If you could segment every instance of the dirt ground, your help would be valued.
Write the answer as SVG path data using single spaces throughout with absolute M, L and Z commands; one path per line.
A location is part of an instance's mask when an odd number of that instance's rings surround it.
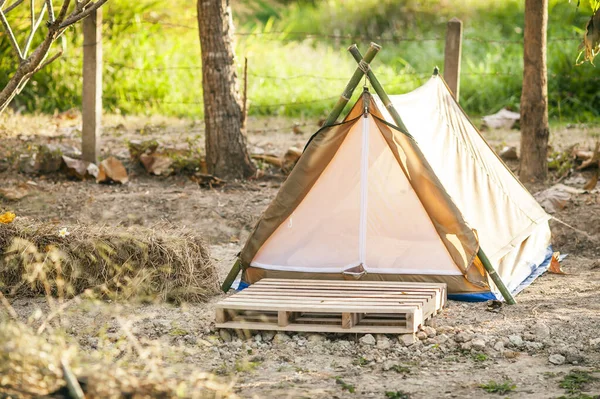
M 223 297 L 215 297 L 209 303 L 184 305 L 120 303 L 86 303 L 72 307 L 63 318 L 68 332 L 88 352 L 119 347 L 123 333 L 117 327 L 116 314 L 130 321 L 133 333 L 142 340 L 161 342 L 164 360 L 184 373 L 189 369 L 210 371 L 231 382 L 239 397 L 306 398 L 434 398 L 441 397 L 580 398 L 600 396 L 600 228 L 600 193 L 596 190 L 571 196 L 566 207 L 553 215 L 587 234 L 576 231 L 552 220 L 554 249 L 568 255 L 562 265 L 565 275 L 545 274 L 517 297 L 518 305 L 493 309 L 486 303 L 463 303 L 450 301 L 448 307 L 432 321 L 428 337 L 408 347 L 393 336 L 376 336 L 373 341 L 360 335 L 258 334 L 247 340 L 214 330 L 214 304 Z M 160 223 L 191 228 L 207 240 L 221 277 L 225 276 L 255 221 L 273 198 L 285 177 L 279 171 L 269 168 L 261 178 L 244 182 L 229 182 L 221 188 L 203 189 L 186 176 L 152 177 L 128 158 L 126 140 L 157 139 L 166 146 L 203 145 L 202 125 L 194 121 L 154 118 L 106 118 L 103 140 L 103 155 L 115 155 L 125 163 L 131 180 L 126 185 L 99 185 L 92 181 L 72 181 L 60 173 L 37 175 L 18 173 L 0 162 L 0 188 L 22 188 L 28 195 L 16 201 L 0 197 L 0 212 L 10 210 L 20 216 L 56 223 L 57 228 L 74 223 L 153 226 Z M 79 146 L 78 115 L 72 119 L 61 117 L 29 117 L 8 115 L 0 119 L 0 154 L 25 153 L 37 143 L 60 143 L 65 146 Z M 314 120 L 250 119 L 248 136 L 251 152 L 281 154 L 290 146 L 302 147 L 316 127 Z M 600 128 L 579 127 L 554 129 L 551 142 L 556 151 L 578 143 L 581 148 L 591 148 Z M 12 304 L 23 320 L 47 306 L 43 298 L 12 299 Z M 484 133 L 493 146 L 518 145 L 518 131 Z M 574 370 L 586 372 L 590 381 L 568 391 L 565 377 Z M 570 176 L 561 182 L 580 189 L 590 177 L 591 171 Z M 504 394 L 486 392 L 481 386 L 492 381 L 513 388 Z M 545 185 L 531 188 L 534 192 L 555 184 L 556 175 Z M 293 134 L 291 126 L 299 122 L 303 134 Z

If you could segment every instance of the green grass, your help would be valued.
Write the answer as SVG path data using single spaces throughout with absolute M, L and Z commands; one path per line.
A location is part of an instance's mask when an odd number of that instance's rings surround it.
M 511 380 L 506 380 L 502 382 L 490 381 L 486 384 L 481 384 L 480 387 L 487 392 L 502 395 L 506 394 L 514 390 L 516 386 Z
M 588 372 L 579 370 L 571 370 L 561 381 L 559 384 L 560 387 L 566 390 L 570 397 L 582 397 L 581 391 L 584 389 L 587 384 L 597 379 Z
M 347 383 L 340 377 L 335 377 L 336 384 L 340 385 L 343 391 L 347 391 L 350 393 L 355 393 L 356 390 L 354 385 Z
M 364 52 L 370 40 L 383 44 L 383 49 L 373 63 L 373 68 L 388 92 L 395 94 L 412 90 L 426 81 L 436 65 L 443 67 L 445 23 L 455 15 L 464 21 L 461 87 L 461 104 L 471 115 L 485 115 L 506 106 L 517 110 L 520 98 L 522 70 L 523 1 L 466 0 L 446 2 L 408 0 L 400 4 L 392 0 L 321 1 L 246 0 L 232 3 L 237 31 L 251 35 L 236 35 L 236 51 L 240 77 L 244 56 L 249 60 L 248 93 L 251 115 L 284 115 L 296 117 L 316 117 L 325 115 L 335 102 L 356 66 L 345 48 L 355 41 Z M 135 114 L 159 114 L 201 118 L 203 113 L 202 83 L 195 3 L 176 0 L 167 9 L 157 0 L 126 1 L 111 0 L 104 9 L 104 107 L 109 112 Z M 589 64 L 574 67 L 580 36 L 589 16 L 586 2 L 578 9 L 572 1 L 550 0 L 548 60 L 550 118 L 560 121 L 590 122 L 600 118 L 600 71 Z M 37 74 L 13 104 L 29 111 L 55 112 L 80 105 L 82 43 L 80 25 L 68 32 L 67 52 L 63 58 Z M 14 67 L 8 42 L 0 41 L 0 70 L 9 71 Z M 26 28 L 26 9 L 8 15 L 20 30 Z M 9 74 L 0 74 L 0 86 L 6 82 Z M 297 32 L 315 33 L 308 37 Z
M 482 353 L 478 353 L 478 354 L 473 355 L 473 360 L 477 362 L 483 362 L 489 359 L 488 355 Z
M 385 392 L 385 397 L 389 399 L 410 399 L 410 394 L 407 393 L 402 391 L 389 391 Z

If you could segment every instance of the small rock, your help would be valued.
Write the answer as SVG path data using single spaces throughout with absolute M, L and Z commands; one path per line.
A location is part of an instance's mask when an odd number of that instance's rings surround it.
M 385 336 L 381 335 L 379 335 L 377 336 L 377 340 L 376 347 L 379 349 L 389 349 L 392 345 L 391 340 Z
M 417 341 L 415 334 L 402 334 L 398 336 L 398 339 L 401 344 L 405 346 L 409 346 L 413 344 Z
M 458 343 L 463 343 L 468 342 L 472 340 L 474 336 L 474 334 L 470 332 L 466 332 L 462 331 L 464 332 L 459 332 L 459 333 L 455 335 L 454 340 Z
M 219 334 L 221 338 L 224 342 L 230 342 L 232 341 L 232 337 L 231 334 L 228 330 L 224 329 L 220 329 L 219 332 Z
M 470 341 L 472 348 L 472 349 L 480 351 L 484 349 L 485 349 L 486 345 L 485 341 L 482 339 L 478 338 L 471 341 Z
M 580 364 L 584 362 L 584 358 L 582 354 L 580 353 L 578 349 L 571 347 L 572 348 L 568 348 L 566 352 L 564 353 L 566 362 L 572 364 Z
M 286 334 L 281 332 L 277 332 L 279 333 L 276 333 L 272 341 L 277 344 L 285 343 L 290 341 L 292 339 Z
M 430 326 L 426 326 L 421 330 L 426 333 L 429 338 L 432 338 L 436 336 L 436 332 L 435 328 L 434 328 Z
M 434 344 L 443 344 L 449 341 L 449 337 L 445 334 L 441 334 L 431 339 Z
M 260 334 L 256 334 L 254 337 L 254 341 L 259 342 L 263 341 L 262 340 L 262 336 Z
M 468 351 L 472 349 L 472 341 L 468 341 L 461 344 L 461 350 L 466 351 Z
M 396 362 L 392 360 L 387 360 L 382 363 L 382 368 L 384 371 L 388 371 L 391 370 L 395 365 L 396 367 Z
M 504 343 L 501 341 L 497 341 L 494 345 L 494 349 L 499 352 L 503 352 L 505 347 L 504 348 Z
M 508 337 L 511 344 L 516 347 L 519 347 L 523 345 L 523 340 L 520 335 L 512 335 Z
M 550 327 L 545 324 L 541 322 L 537 322 L 533 328 L 533 332 L 535 335 L 539 340 L 544 339 L 550 337 Z
M 67 156 L 63 155 L 62 158 L 65 166 L 63 167 L 68 175 L 79 180 L 84 180 L 88 174 L 88 168 L 90 163 L 82 160 L 71 158 Z
M 416 334 L 416 337 L 420 340 L 424 340 L 428 338 L 428 336 L 426 332 L 422 331 L 418 331 Z
M 436 329 L 437 334 L 450 334 L 454 333 L 455 329 L 454 327 L 450 326 L 437 326 Z
M 265 342 L 271 342 L 275 336 L 275 332 L 273 331 L 266 331 L 262 332 L 262 340 Z
M 533 333 L 529 332 L 525 332 L 522 337 L 524 341 L 535 341 L 536 339 L 536 335 Z
M 565 356 L 558 354 L 554 354 L 549 356 L 549 362 L 555 365 L 560 365 L 564 364 L 566 360 Z
M 314 334 L 309 334 L 307 337 L 307 341 L 311 343 L 321 343 L 326 341 L 326 337 L 325 336 L 321 334 L 313 333 Z
M 589 345 L 593 347 L 600 346 L 600 338 L 596 338 L 594 339 L 590 339 L 589 341 Z
M 538 342 L 530 341 L 526 341 L 525 343 L 525 347 L 530 351 L 534 351 L 534 352 L 542 349 L 543 348 L 543 344 Z
M 367 334 L 365 335 L 359 339 L 359 342 L 363 345 L 370 346 L 374 346 L 376 343 L 376 341 L 373 335 L 369 334 Z

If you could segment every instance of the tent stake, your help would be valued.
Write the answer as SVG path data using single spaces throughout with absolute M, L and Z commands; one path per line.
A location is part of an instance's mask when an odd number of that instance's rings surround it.
M 409 133 L 399 114 L 393 105 L 389 97 L 373 72 L 369 68 L 367 75 L 373 87 L 380 98 L 396 124 L 400 129 L 406 133 Z M 480 247 L 477 255 L 487 272 L 503 296 L 507 304 L 512 305 L 516 303 L 513 297 L 491 264 L 484 252 Z M 351 46 L 348 50 L 358 63 L 363 58 L 360 52 L 356 46 Z
M 336 104 L 324 123 L 323 126 L 328 126 L 334 124 L 348 102 L 357 86 L 365 74 L 365 69 L 369 70 L 369 64 L 374 58 L 381 48 L 382 47 L 372 42 L 364 57 L 361 56 L 357 61 L 359 66 L 354 73 Z M 356 44 L 354 44 L 348 48 L 349 52 L 353 48 L 357 49 Z

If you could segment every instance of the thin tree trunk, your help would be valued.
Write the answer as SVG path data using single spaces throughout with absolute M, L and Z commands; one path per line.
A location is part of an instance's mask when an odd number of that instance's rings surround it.
M 547 41 L 548 0 L 525 0 L 525 7 L 524 60 L 523 85 L 521 99 L 521 157 L 519 178 L 525 182 L 543 181 L 547 176 L 547 148 L 549 135 L 548 118 L 547 83 L 546 51 Z
M 206 135 L 206 160 L 209 173 L 224 178 L 247 178 L 255 173 L 255 168 L 250 159 L 246 145 L 246 138 L 242 127 L 243 115 L 242 106 L 238 90 L 234 51 L 232 43 L 233 25 L 231 10 L 229 0 L 198 0 L 197 5 L 202 61 L 203 89 Z

